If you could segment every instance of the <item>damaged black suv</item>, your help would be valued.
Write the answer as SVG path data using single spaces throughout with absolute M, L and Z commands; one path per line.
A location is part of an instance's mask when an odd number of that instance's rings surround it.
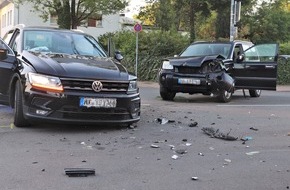
M 164 59 L 159 74 L 160 94 L 163 100 L 173 100 L 176 94 L 180 92 L 192 94 L 201 93 L 204 95 L 212 95 L 222 102 L 228 102 L 230 101 L 235 90 L 240 89 L 248 89 L 251 97 L 259 97 L 261 93 L 261 90 L 276 90 L 277 68 L 278 48 L 278 44 L 274 43 L 254 45 L 250 42 L 240 41 L 232 41 L 230 42 L 194 42 L 179 55 L 171 58 Z

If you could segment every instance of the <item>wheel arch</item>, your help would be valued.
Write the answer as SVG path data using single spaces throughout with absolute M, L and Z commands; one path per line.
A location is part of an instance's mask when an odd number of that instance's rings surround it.
M 11 81 L 9 87 L 10 85 L 9 96 L 9 104 L 13 109 L 15 105 L 14 106 L 15 100 L 14 102 L 15 96 L 15 86 L 17 81 L 21 81 L 20 76 L 18 74 L 14 74 Z

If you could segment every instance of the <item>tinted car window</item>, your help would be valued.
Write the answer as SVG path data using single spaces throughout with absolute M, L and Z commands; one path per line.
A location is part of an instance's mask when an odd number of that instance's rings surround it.
M 193 44 L 188 47 L 185 51 L 180 54 L 181 57 L 190 56 L 198 56 L 215 55 L 221 55 L 225 57 L 228 57 L 230 51 L 231 45 L 232 44 L 222 44 L 204 43 L 196 43 L 198 44 Z
M 50 31 L 28 31 L 30 30 L 24 32 L 24 45 L 23 49 L 25 50 L 37 52 L 45 52 L 58 53 L 71 54 L 84 55 L 102 57 L 106 57 L 106 53 L 104 51 L 95 39 L 89 36 L 83 34 L 63 32 L 58 32 L 58 33 Z

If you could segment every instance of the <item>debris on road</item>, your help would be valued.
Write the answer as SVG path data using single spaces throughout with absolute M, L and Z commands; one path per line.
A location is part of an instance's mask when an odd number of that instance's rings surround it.
M 238 139 L 238 137 L 234 137 L 229 135 L 231 131 L 231 130 L 226 134 L 225 134 L 221 132 L 219 132 L 219 129 L 215 129 L 212 127 L 205 127 L 201 129 L 203 132 L 213 138 L 217 138 L 230 141 L 234 141 Z
M 255 154 L 259 154 L 261 152 L 257 151 L 254 151 L 246 153 L 246 155 L 251 156 Z
M 200 153 L 197 154 L 200 156 L 204 156 L 204 154 L 200 152 Z
M 187 150 L 185 149 L 179 149 L 174 151 L 178 154 L 186 154 L 187 152 Z
M 175 160 L 179 158 L 178 157 L 177 155 L 173 155 L 172 158 L 173 159 Z
M 161 148 L 159 146 L 155 144 L 151 144 L 151 148 Z
M 250 127 L 251 130 L 258 131 L 258 129 L 253 127 Z
M 249 136 L 244 136 L 246 137 L 242 137 L 241 140 L 244 142 L 241 144 L 245 144 L 247 140 L 248 141 L 253 139 L 253 138 Z
M 174 120 L 170 120 L 166 118 L 158 118 L 155 120 L 159 123 L 163 125 L 164 124 L 170 123 L 174 123 L 176 121 Z
M 65 174 L 69 176 L 70 177 L 87 177 L 89 175 L 95 175 L 95 169 L 87 168 L 65 168 L 64 171 L 65 169 Z
M 192 122 L 194 123 L 190 123 L 189 126 L 190 127 L 198 127 L 198 122 Z
M 194 180 L 198 180 L 198 177 L 193 177 L 190 179 Z

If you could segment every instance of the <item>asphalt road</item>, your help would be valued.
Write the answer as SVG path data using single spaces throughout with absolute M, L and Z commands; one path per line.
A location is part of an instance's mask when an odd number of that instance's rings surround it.
M 290 183 L 290 167 L 289 163 L 290 151 L 290 92 L 284 88 L 279 88 L 278 92 L 263 91 L 260 98 L 244 97 L 241 91 L 235 92 L 232 102 L 224 104 L 216 102 L 214 98 L 200 95 L 190 95 L 178 94 L 174 102 L 162 101 L 159 96 L 157 84 L 140 82 L 142 101 L 142 116 L 141 120 L 134 129 L 114 126 L 70 126 L 42 125 L 23 128 L 17 128 L 13 126 L 12 109 L 0 105 L 0 178 L 1 190 L 46 190 L 158 190 L 187 190 L 191 189 L 206 190 L 214 189 L 219 190 L 241 190 L 248 189 L 263 190 L 289 189 Z M 85 177 L 68 177 L 65 173 L 64 168 L 94 168 L 96 174 Z M 238 138 L 234 141 L 210 137 L 203 132 L 203 128 L 211 128 L 221 133 Z M 241 138 L 248 139 L 247 141 L 240 140 Z

